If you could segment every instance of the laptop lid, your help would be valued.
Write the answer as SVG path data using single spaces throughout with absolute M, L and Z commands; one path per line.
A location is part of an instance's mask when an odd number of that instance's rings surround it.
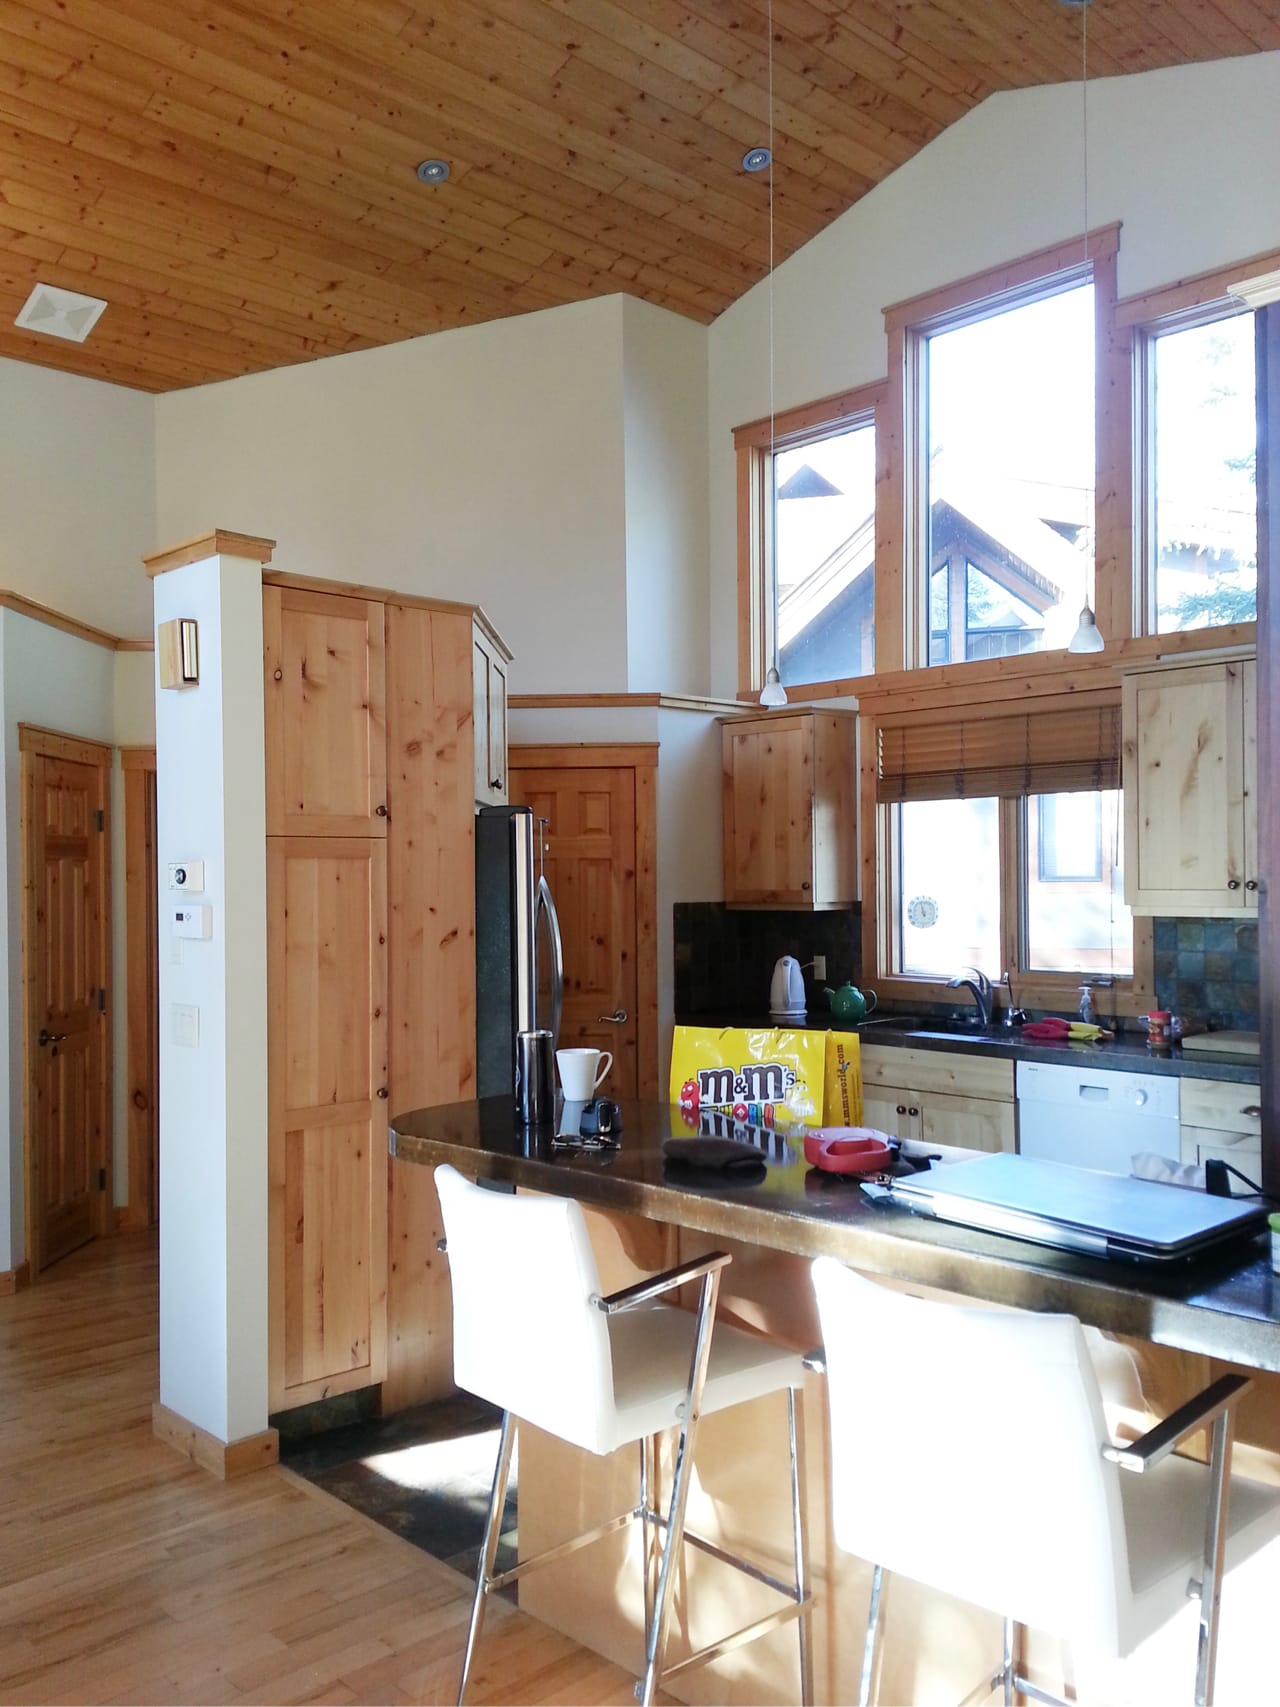
M 1267 1207 L 1255 1199 L 1222 1198 L 1153 1181 L 1092 1171 L 1021 1155 L 998 1153 L 946 1165 L 892 1182 L 892 1200 L 937 1218 L 1094 1256 L 1120 1260 L 1162 1262 L 1183 1259 L 1220 1244 L 1255 1233 L 1265 1223 Z

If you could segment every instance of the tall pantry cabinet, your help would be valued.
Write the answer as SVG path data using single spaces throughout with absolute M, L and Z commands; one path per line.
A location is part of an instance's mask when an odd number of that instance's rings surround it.
M 434 1191 L 420 1170 L 393 1170 L 386 1152 L 390 1111 L 474 1095 L 474 793 L 479 772 L 505 777 L 505 727 L 477 726 L 476 658 L 505 671 L 507 651 L 477 610 L 272 575 L 264 580 L 268 916 L 269 1138 L 269 1402 L 272 1412 L 382 1382 L 384 1410 L 447 1390 L 451 1380 L 447 1284 L 435 1247 L 441 1231 Z

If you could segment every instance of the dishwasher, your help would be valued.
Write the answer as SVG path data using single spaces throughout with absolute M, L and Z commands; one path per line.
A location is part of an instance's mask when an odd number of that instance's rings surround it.
M 1180 1156 L 1178 1079 L 1170 1076 L 1099 1069 L 1076 1065 L 1018 1062 L 1015 1069 L 1019 1149 L 1022 1154 L 1103 1172 L 1130 1174 L 1133 1154 L 1148 1151 L 1176 1161 Z

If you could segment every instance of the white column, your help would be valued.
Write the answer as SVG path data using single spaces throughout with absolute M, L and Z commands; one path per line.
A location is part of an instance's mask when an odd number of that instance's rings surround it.
M 167 689 L 156 686 L 159 894 L 160 1264 L 160 1404 L 175 1419 L 226 1445 L 262 1433 L 267 1426 L 267 1119 L 265 823 L 261 565 L 269 559 L 271 542 L 215 533 L 203 541 L 150 559 L 156 624 L 185 617 L 198 623 L 199 684 Z M 206 941 L 176 936 L 174 913 L 183 902 L 210 909 L 211 933 Z M 169 888 L 169 864 L 203 860 L 204 892 L 184 895 Z

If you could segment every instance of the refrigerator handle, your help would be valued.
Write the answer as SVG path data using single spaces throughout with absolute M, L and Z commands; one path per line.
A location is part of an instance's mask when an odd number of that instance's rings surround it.
M 549 884 L 545 876 L 541 876 L 538 883 L 537 906 L 546 910 L 549 926 L 552 962 L 551 971 L 551 984 L 552 1004 L 551 1027 L 553 1042 L 553 1050 L 558 1049 L 562 1018 L 564 977 L 562 940 L 557 911 Z

